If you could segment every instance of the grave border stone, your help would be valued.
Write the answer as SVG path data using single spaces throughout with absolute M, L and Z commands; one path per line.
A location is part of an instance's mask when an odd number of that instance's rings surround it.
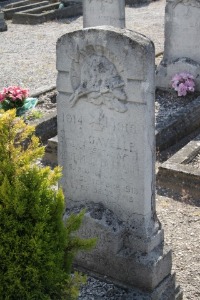
M 41 6 L 38 8 L 31 9 L 20 12 L 17 12 L 13 15 L 12 22 L 16 24 L 26 24 L 35 25 L 39 24 L 56 19 L 58 19 L 72 17 L 78 16 L 82 14 L 82 5 L 81 3 L 77 3 L 75 2 L 70 4 L 70 2 L 69 1 L 69 6 L 64 7 L 59 9 L 60 2 L 57 2 L 57 3 Z
M 158 186 L 166 188 L 172 190 L 180 194 L 184 194 L 184 196 L 189 195 L 193 196 L 195 198 L 200 199 L 200 170 L 190 165 L 189 166 L 189 162 L 193 160 L 196 156 L 196 155 L 200 153 L 200 135 L 199 135 L 191 141 L 169 159 L 165 162 L 161 164 L 158 171 L 157 178 Z

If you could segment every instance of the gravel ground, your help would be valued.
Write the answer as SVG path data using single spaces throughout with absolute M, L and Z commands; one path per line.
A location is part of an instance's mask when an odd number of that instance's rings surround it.
M 48 22 L 38 25 L 26 25 L 14 24 L 10 21 L 7 21 L 8 31 L 0 33 L 0 90 L 5 86 L 20 84 L 19 85 L 29 88 L 32 94 L 39 87 L 56 85 L 56 51 L 55 53 L 57 39 L 64 34 L 71 31 L 82 28 L 82 17 L 77 18 L 64 19 L 58 21 Z M 126 7 L 126 25 L 128 29 L 134 30 L 148 36 L 150 38 L 155 42 L 156 53 L 163 50 L 163 36 L 164 12 L 165 0 L 161 0 L 157 2 L 153 2 L 149 5 L 135 8 L 131 7 Z
M 50 22 L 35 26 L 13 24 L 8 20 L 8 31 L 0 33 L 0 89 L 5 86 L 19 84 L 25 87 L 29 87 L 32 94 L 39 87 L 55 85 L 56 79 L 56 73 L 55 62 L 56 58 L 55 51 L 56 42 L 59 37 L 67 32 L 82 28 L 82 17 L 67 19 L 60 21 Z M 173 193 L 169 195 L 164 189 L 159 189 L 159 193 L 157 197 L 157 212 L 165 231 L 165 242 L 173 249 L 173 270 L 175 270 L 177 275 L 177 280 L 184 292 L 184 300 L 196 300 L 200 299 L 200 258 L 199 254 L 200 250 L 200 237 L 199 233 L 200 227 L 200 203 L 196 203 L 187 195 L 180 196 Z M 128 28 L 144 34 L 152 39 L 155 43 L 156 53 L 163 51 L 163 32 L 165 0 L 161 0 L 145 6 L 134 8 L 126 7 L 126 24 Z M 128 296 L 129 292 L 112 285 L 100 282 L 94 279 L 90 278 L 90 284 L 83 289 L 80 300 L 96 300 L 100 299 L 109 300 L 125 300 Z

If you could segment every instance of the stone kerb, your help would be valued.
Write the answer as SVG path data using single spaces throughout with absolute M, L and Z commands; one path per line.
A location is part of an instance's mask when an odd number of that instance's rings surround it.
M 63 36 L 57 41 L 57 67 L 58 71 L 57 86 L 59 93 L 57 100 L 58 116 L 58 160 L 63 169 L 63 177 L 61 182 L 67 202 L 68 208 L 73 211 L 78 211 L 85 206 L 87 211 L 80 234 L 85 237 L 98 236 L 97 248 L 88 253 L 80 254 L 77 258 L 77 264 L 81 267 L 100 276 L 106 276 L 110 279 L 119 283 L 138 287 L 150 291 L 156 296 L 150 299 L 158 299 L 166 288 L 165 278 L 169 278 L 171 270 L 171 253 L 163 248 L 163 232 L 156 216 L 155 205 L 155 187 L 154 168 L 155 162 L 154 79 L 154 46 L 147 38 L 133 32 L 106 26 L 86 29 L 70 33 Z M 161 282 L 159 289 L 154 291 Z
M 125 0 L 84 0 L 83 3 L 83 27 L 85 28 L 105 25 L 112 26 L 120 28 L 124 28 L 125 26 Z
M 200 43 L 200 1 L 196 0 L 184 0 L 180 1 L 176 0 L 168 0 L 166 5 L 165 12 L 165 39 L 163 60 L 157 70 L 156 83 L 157 86 L 163 88 L 167 88 L 171 87 L 171 80 L 173 75 L 180 72 L 186 71 L 191 73 L 194 75 L 196 83 L 196 90 L 200 91 L 200 57 L 199 53 Z

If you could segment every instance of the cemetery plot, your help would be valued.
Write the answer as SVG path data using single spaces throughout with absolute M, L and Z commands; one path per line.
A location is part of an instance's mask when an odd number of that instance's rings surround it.
M 13 16 L 15 13 L 25 11 L 29 9 L 33 9 L 36 8 L 49 4 L 49 1 L 44 1 L 33 3 L 28 3 L 25 1 L 21 1 L 21 5 L 18 4 L 20 3 L 16 3 L 13 7 L 6 8 L 3 10 L 5 17 L 5 19 L 9 20 L 13 18 Z
M 82 14 L 82 5 L 81 3 L 71 2 L 69 0 L 69 3 L 65 4 L 67 6 L 60 8 L 59 9 L 60 3 L 61 2 L 59 2 L 52 4 L 42 6 L 38 8 L 22 11 L 24 12 L 19 12 L 14 14 L 13 17 L 13 23 L 18 24 L 27 24 L 34 25 L 49 21 L 51 20 L 64 18 L 77 16 Z
M 161 151 L 176 143 L 182 138 L 186 136 L 195 130 L 200 126 L 200 117 L 199 119 L 200 111 L 200 98 L 199 93 L 189 94 L 184 97 L 178 97 L 174 91 L 163 91 L 157 90 L 156 95 L 155 107 L 156 127 L 156 143 L 157 149 Z
M 172 189 L 172 190 L 181 194 L 185 193 L 190 195 L 195 198 L 200 199 L 200 135 L 199 135 L 184 147 L 164 163 L 160 167 L 157 175 L 158 183 L 161 186 Z

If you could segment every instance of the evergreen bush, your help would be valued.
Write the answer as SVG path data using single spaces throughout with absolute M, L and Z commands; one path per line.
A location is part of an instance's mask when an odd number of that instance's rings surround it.
M 25 124 L 23 120 L 15 117 L 17 112 L 14 109 L 0 114 L 0 240 L 0 300 L 32 300 L 61 299 L 72 300 L 77 299 L 79 286 L 84 280 L 83 276 L 77 273 L 71 276 L 71 272 L 73 259 L 77 251 L 91 248 L 95 242 L 94 240 L 83 240 L 77 237 L 74 233 L 80 227 L 84 212 L 69 217 L 65 225 L 62 218 L 64 210 L 64 197 L 61 189 L 57 190 L 53 187 L 57 182 L 61 175 L 61 169 L 57 166 L 53 171 L 49 167 L 41 168 L 34 162 L 44 154 L 44 148 L 39 145 L 39 140 L 34 134 L 34 127 Z

